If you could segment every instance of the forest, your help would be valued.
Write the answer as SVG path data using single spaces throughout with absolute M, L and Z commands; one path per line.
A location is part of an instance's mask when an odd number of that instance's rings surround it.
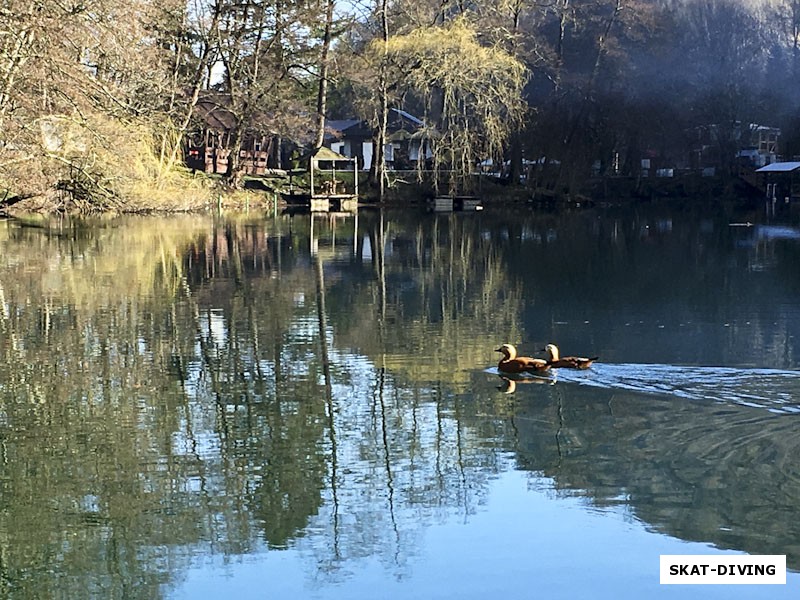
M 254 131 L 272 138 L 271 167 L 287 168 L 288 149 L 309 149 L 321 145 L 326 119 L 360 118 L 374 129 L 375 148 L 385 147 L 389 109 L 400 108 L 420 117 L 437 139 L 432 166 L 465 173 L 487 158 L 508 161 L 508 177 L 517 182 L 524 160 L 557 166 L 559 180 L 566 188 L 580 186 L 590 174 L 635 175 L 645 158 L 681 166 L 698 131 L 713 126 L 722 161 L 733 161 L 742 124 L 758 124 L 781 129 L 779 153 L 787 159 L 800 155 L 800 1 L 796 0 L 57 0 L 5 0 L 0 15 L 0 207 L 18 203 L 40 210 L 100 210 L 187 209 L 207 201 L 210 182 L 184 168 L 184 139 L 199 127 L 196 108 L 202 98 L 221 97 L 232 118 L 229 131 L 232 148 Z M 227 172 L 216 185 L 236 189 L 243 183 L 235 151 Z M 380 152 L 370 175 L 373 186 L 382 192 L 386 181 Z

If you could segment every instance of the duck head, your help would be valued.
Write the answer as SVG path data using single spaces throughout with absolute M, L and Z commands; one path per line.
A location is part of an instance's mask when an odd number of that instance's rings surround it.
M 503 354 L 507 360 L 513 360 L 516 356 L 516 350 L 514 346 L 506 343 L 507 344 L 503 344 L 498 348 L 495 351 Z
M 550 357 L 549 361 L 555 361 L 559 360 L 560 356 L 558 347 L 554 344 L 547 344 L 543 350 L 548 353 Z

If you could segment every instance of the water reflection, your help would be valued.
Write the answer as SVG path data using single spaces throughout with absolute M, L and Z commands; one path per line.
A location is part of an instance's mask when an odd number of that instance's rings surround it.
M 797 517 L 800 487 L 794 438 L 798 366 L 796 241 L 786 236 L 753 237 L 754 228 L 729 227 L 729 215 L 675 217 L 631 211 L 550 215 L 485 211 L 481 216 L 367 212 L 356 217 L 295 215 L 272 219 L 187 217 L 45 224 L 0 223 L 0 434 L 3 444 L 0 478 L 2 553 L 0 595 L 19 597 L 155 597 L 166 593 L 196 557 L 304 548 L 304 568 L 325 585 L 344 580 L 360 559 L 376 559 L 395 577 L 408 576 L 424 547 L 424 529 L 455 518 L 466 524 L 483 506 L 499 474 L 517 468 L 548 479 L 559 493 L 586 497 L 596 507 L 624 505 L 653 530 L 751 552 L 788 553 L 790 566 L 800 568 Z M 540 385 L 504 381 L 484 370 L 496 360 L 492 349 L 505 340 L 532 354 L 548 342 L 602 356 L 603 362 L 588 372 L 559 374 Z
M 550 387 L 532 386 L 537 395 L 518 398 L 514 420 L 518 440 L 517 455 L 522 467 L 552 477 L 561 491 L 589 498 L 595 507 L 626 504 L 637 517 L 653 528 L 687 540 L 710 541 L 722 548 L 734 548 L 756 554 L 785 553 L 790 567 L 797 569 L 800 558 L 800 529 L 796 519 L 800 494 L 800 466 L 795 459 L 800 448 L 795 432 L 795 419 L 736 405 L 711 404 L 669 396 L 642 395 L 622 390 L 609 390 L 570 385 Z

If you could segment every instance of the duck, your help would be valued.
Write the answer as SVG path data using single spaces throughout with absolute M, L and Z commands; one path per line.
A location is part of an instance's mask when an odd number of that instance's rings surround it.
M 517 351 L 513 345 L 506 343 L 494 350 L 503 354 L 504 356 L 498 364 L 498 370 L 503 373 L 533 373 L 533 374 L 546 372 L 551 366 L 547 360 L 522 356 L 517 356 Z
M 548 353 L 549 358 L 546 362 L 550 367 L 564 368 L 587 369 L 600 357 L 596 356 L 591 358 L 571 356 L 561 357 L 558 347 L 554 344 L 549 344 L 542 350 Z

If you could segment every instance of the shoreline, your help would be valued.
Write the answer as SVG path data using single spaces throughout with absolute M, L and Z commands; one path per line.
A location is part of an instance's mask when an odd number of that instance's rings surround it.
M 251 178 L 246 181 L 244 189 L 225 189 L 215 178 L 206 177 L 189 179 L 186 187 L 172 186 L 168 189 L 139 190 L 134 197 L 102 203 L 78 202 L 58 196 L 55 191 L 25 198 L 13 197 L 0 204 L 0 216 L 9 217 L 20 215 L 63 215 L 78 216 L 126 214 L 154 215 L 203 213 L 213 211 L 285 210 L 294 207 L 283 198 L 286 192 L 280 184 L 283 180 L 267 177 Z M 559 192 L 489 179 L 482 180 L 473 194 L 483 202 L 484 208 L 495 207 L 524 206 L 549 210 L 583 208 L 609 204 L 646 203 L 660 201 L 720 201 L 753 203 L 765 197 L 754 188 L 746 185 L 736 178 L 685 175 L 673 178 L 654 178 L 610 177 L 588 181 L 580 193 Z M 358 208 L 385 208 L 423 207 L 436 196 L 432 187 L 422 182 L 391 188 L 382 202 L 378 201 L 375 192 L 364 185 L 366 192 L 359 196 Z

